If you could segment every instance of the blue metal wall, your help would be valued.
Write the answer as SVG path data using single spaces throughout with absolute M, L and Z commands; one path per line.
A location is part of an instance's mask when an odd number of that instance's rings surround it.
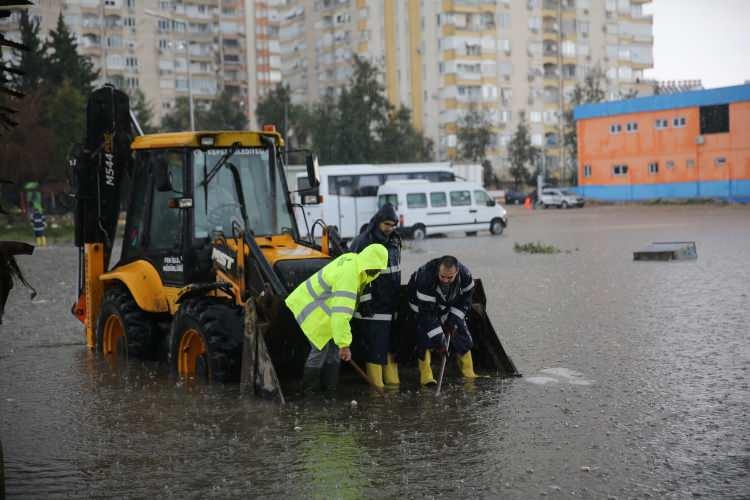
M 659 184 L 617 185 L 578 186 L 575 190 L 586 198 L 603 201 L 640 201 L 659 198 L 668 199 L 701 198 L 722 199 L 739 202 L 750 202 L 750 180 L 733 180 L 729 181 L 694 182 Z

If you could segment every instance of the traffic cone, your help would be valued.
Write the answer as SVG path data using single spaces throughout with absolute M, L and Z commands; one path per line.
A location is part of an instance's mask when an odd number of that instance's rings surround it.
M 524 208 L 531 210 L 532 208 L 531 202 L 531 198 L 527 196 L 525 199 L 524 204 Z

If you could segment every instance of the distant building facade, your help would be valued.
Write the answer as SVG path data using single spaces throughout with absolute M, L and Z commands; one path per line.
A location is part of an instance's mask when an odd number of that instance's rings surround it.
M 46 38 L 50 30 L 54 29 L 60 13 L 70 30 L 76 36 L 80 53 L 89 57 L 100 74 L 99 84 L 109 82 L 130 93 L 139 88 L 143 91 L 157 119 L 173 110 L 176 97 L 188 97 L 190 87 L 197 108 L 208 106 L 222 89 L 234 91 L 249 120 L 253 118 L 258 99 L 281 79 L 275 6 L 282 0 L 37 0 L 28 8 L 29 16 L 40 23 L 40 37 Z M 18 28 L 19 12 L 0 22 L 0 31 L 13 40 L 20 40 Z
M 544 151 L 548 170 L 554 171 L 565 158 L 561 145 L 562 109 L 566 109 L 574 86 L 598 65 L 607 76 L 606 97 L 611 100 L 631 91 L 650 96 L 655 85 L 644 80 L 643 71 L 653 66 L 653 18 L 642 10 L 648 0 L 286 0 L 279 8 L 279 33 L 283 80 L 289 84 L 296 102 L 312 104 L 345 86 L 351 76 L 353 54 L 371 61 L 382 71 L 387 96 L 393 105 L 403 104 L 412 110 L 412 124 L 434 141 L 438 160 L 456 159 L 458 152 L 458 129 L 468 110 L 473 107 L 486 111 L 493 131 L 489 156 L 496 168 L 505 162 L 507 147 L 523 113 L 528 124 L 532 143 Z
M 750 203 L 750 84 L 728 87 L 671 94 L 579 106 L 574 111 L 578 136 L 578 175 L 580 191 L 588 198 L 615 201 L 646 200 L 660 198 L 717 198 Z

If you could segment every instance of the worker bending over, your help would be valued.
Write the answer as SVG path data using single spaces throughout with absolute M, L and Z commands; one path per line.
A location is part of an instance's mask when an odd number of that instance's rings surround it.
M 360 351 L 366 360 L 367 373 L 373 384 L 379 387 L 386 385 L 400 385 L 395 355 L 398 345 L 397 333 L 395 327 L 395 318 L 399 305 L 401 281 L 400 263 L 401 253 L 401 240 L 395 229 L 399 219 L 392 204 L 386 202 L 372 218 L 366 229 L 351 242 L 350 249 L 354 252 L 361 252 L 371 244 L 382 244 L 388 249 L 388 266 L 381 275 L 366 287 L 361 297 L 352 322 L 354 337 L 355 356 L 360 356 Z
M 477 378 L 473 368 L 471 352 L 473 341 L 466 323 L 466 316 L 471 306 L 474 282 L 469 269 L 452 256 L 444 256 L 430 261 L 421 267 L 411 275 L 408 287 L 409 293 L 409 306 L 416 314 L 417 351 L 420 376 L 420 383 L 424 385 L 436 383 L 431 368 L 431 349 L 443 351 L 448 343 L 444 333 L 452 334 L 450 341 L 450 351 L 457 353 L 459 368 L 463 377 L 469 379 Z
M 334 391 L 337 385 L 340 360 L 351 361 L 350 347 L 352 339 L 350 323 L 364 286 L 374 280 L 387 266 L 388 252 L 383 245 L 373 244 L 364 249 L 360 254 L 346 253 L 333 260 L 296 288 L 284 301 L 311 344 L 311 349 L 304 367 L 303 382 L 303 391 L 317 390 Z

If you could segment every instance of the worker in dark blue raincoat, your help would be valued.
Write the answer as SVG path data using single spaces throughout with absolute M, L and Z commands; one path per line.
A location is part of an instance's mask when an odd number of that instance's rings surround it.
M 408 286 L 410 307 L 416 314 L 417 351 L 420 376 L 420 383 L 424 385 L 436 383 L 431 368 L 431 350 L 445 353 L 448 343 L 445 334 L 451 335 L 449 347 L 449 351 L 457 354 L 459 368 L 463 377 L 467 379 L 476 379 L 471 352 L 473 341 L 466 322 L 468 312 L 471 306 L 474 282 L 469 269 L 452 256 L 444 256 L 430 261 L 412 274 Z
M 352 319 L 353 341 L 355 353 L 363 353 L 366 360 L 366 371 L 375 386 L 399 385 L 398 367 L 395 355 L 398 345 L 395 328 L 395 315 L 398 310 L 401 280 L 400 266 L 401 240 L 395 229 L 398 222 L 397 214 L 392 204 L 387 203 L 372 217 L 366 229 L 351 242 L 350 250 L 357 253 L 374 243 L 383 244 L 388 250 L 388 267 L 365 289 L 359 299 L 358 307 Z

